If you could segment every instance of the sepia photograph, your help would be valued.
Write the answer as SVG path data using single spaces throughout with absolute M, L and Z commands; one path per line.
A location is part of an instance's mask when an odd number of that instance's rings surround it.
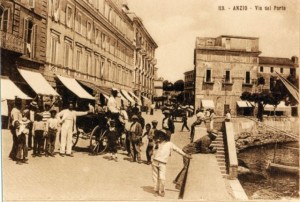
M 300 42 L 300 1 L 295 0 L 0 0 L 0 10 L 1 146 L 1 168 L 0 201 L 10 201 L 299 201 L 299 64 Z

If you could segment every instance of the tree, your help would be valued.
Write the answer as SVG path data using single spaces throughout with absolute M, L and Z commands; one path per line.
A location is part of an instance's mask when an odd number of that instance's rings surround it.
M 277 105 L 279 104 L 282 99 L 281 95 L 277 93 L 267 93 L 265 92 L 257 93 L 243 92 L 241 96 L 239 97 L 243 100 L 249 101 L 251 103 L 253 102 L 257 104 L 258 108 L 257 118 L 261 121 L 263 120 L 263 116 L 264 108 L 267 104 L 273 105 L 275 110 Z M 255 105 L 251 105 L 254 107 L 255 107 Z
M 183 103 L 184 99 L 184 93 L 182 92 L 176 96 L 176 99 L 178 103 Z
M 174 84 L 174 90 L 177 91 L 184 91 L 184 81 L 182 80 L 177 80 Z
M 172 83 L 167 80 L 166 79 L 163 83 L 163 90 L 166 91 L 173 91 L 174 89 L 173 83 Z

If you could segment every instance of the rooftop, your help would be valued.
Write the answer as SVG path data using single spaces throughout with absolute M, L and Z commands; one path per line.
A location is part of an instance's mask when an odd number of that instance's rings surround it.
M 294 66 L 294 61 L 293 63 L 292 59 L 288 58 L 270 57 L 261 56 L 260 58 L 259 56 L 259 64 L 264 64 L 281 65 L 285 65 Z

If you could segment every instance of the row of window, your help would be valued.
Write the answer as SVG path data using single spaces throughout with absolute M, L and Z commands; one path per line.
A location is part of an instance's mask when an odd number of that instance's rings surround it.
M 92 19 L 85 16 L 85 15 L 82 11 L 78 10 L 75 11 L 75 7 L 73 5 L 69 4 L 66 5 L 65 10 L 62 6 L 61 0 L 53 0 L 50 7 L 50 11 L 53 21 L 58 22 L 64 20 L 60 17 L 61 13 L 65 14 L 65 25 L 69 28 L 74 29 L 78 33 L 84 36 L 89 40 L 92 40 L 92 38 L 95 34 L 96 29 L 100 29 L 96 25 L 92 23 Z M 94 1 L 100 6 L 96 8 L 104 11 L 100 13 L 105 15 L 109 22 L 110 22 L 122 33 L 129 39 L 132 40 L 133 36 L 133 30 L 127 24 L 106 2 L 104 7 L 104 3 L 103 0 L 98 1 Z
M 276 70 L 277 69 L 278 70 L 279 69 L 279 71 L 281 74 L 286 73 L 291 73 L 289 72 L 285 72 L 284 69 L 286 68 L 280 67 L 280 68 L 269 67 L 269 71 L 270 73 L 274 73 Z M 259 71 L 263 73 L 264 71 L 265 73 L 267 68 L 263 66 L 260 66 Z
M 225 74 L 223 80 L 223 82 L 228 83 L 232 83 L 231 72 L 230 70 L 225 70 Z M 212 75 L 212 69 L 206 69 L 205 80 L 205 82 L 213 82 Z M 251 76 L 250 71 L 246 71 L 245 73 L 244 82 L 246 84 L 251 84 Z
M 63 49 L 59 48 L 61 47 L 60 43 L 59 38 L 56 34 L 51 34 L 50 51 L 50 62 L 55 65 L 57 65 L 61 62 L 63 62 L 63 66 L 71 70 L 94 77 L 111 81 L 125 85 L 129 86 L 131 82 L 132 74 L 130 70 L 126 69 L 119 65 L 107 59 L 104 59 L 101 55 L 78 44 L 73 49 L 73 42 L 69 39 L 65 39 Z M 61 55 L 60 50 L 63 50 L 62 58 L 58 56 Z M 63 61 L 59 61 L 59 59 L 63 59 Z

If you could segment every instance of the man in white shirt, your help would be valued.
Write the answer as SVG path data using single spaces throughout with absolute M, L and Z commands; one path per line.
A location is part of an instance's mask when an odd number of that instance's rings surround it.
M 154 184 L 154 191 L 160 196 L 164 197 L 165 193 L 165 187 L 164 189 L 165 184 L 166 174 L 166 165 L 170 156 L 171 156 L 171 152 L 174 151 L 181 155 L 187 157 L 185 158 L 192 159 L 191 155 L 185 153 L 179 148 L 176 145 L 169 141 L 169 136 L 164 132 L 156 129 L 155 133 L 155 137 L 158 137 L 157 147 L 154 150 L 153 154 L 152 171 L 152 176 Z
M 88 114 L 88 110 L 87 112 L 82 112 L 74 111 L 73 108 L 74 108 L 72 103 L 70 103 L 68 109 L 65 109 L 58 113 L 57 116 L 58 118 L 62 118 L 60 120 L 61 125 L 62 123 L 61 130 L 61 135 L 60 154 L 63 158 L 66 152 L 67 157 L 68 156 L 73 157 L 72 150 L 72 145 L 73 147 L 72 141 L 72 137 L 73 133 L 76 133 L 76 117 L 79 116 L 87 115 Z
M 117 97 L 118 93 L 119 92 L 115 90 L 111 90 L 112 95 L 109 97 L 107 105 L 108 109 L 110 112 L 110 113 L 114 114 L 118 114 L 120 109 L 120 105 L 119 107 L 118 105 L 115 98 Z

